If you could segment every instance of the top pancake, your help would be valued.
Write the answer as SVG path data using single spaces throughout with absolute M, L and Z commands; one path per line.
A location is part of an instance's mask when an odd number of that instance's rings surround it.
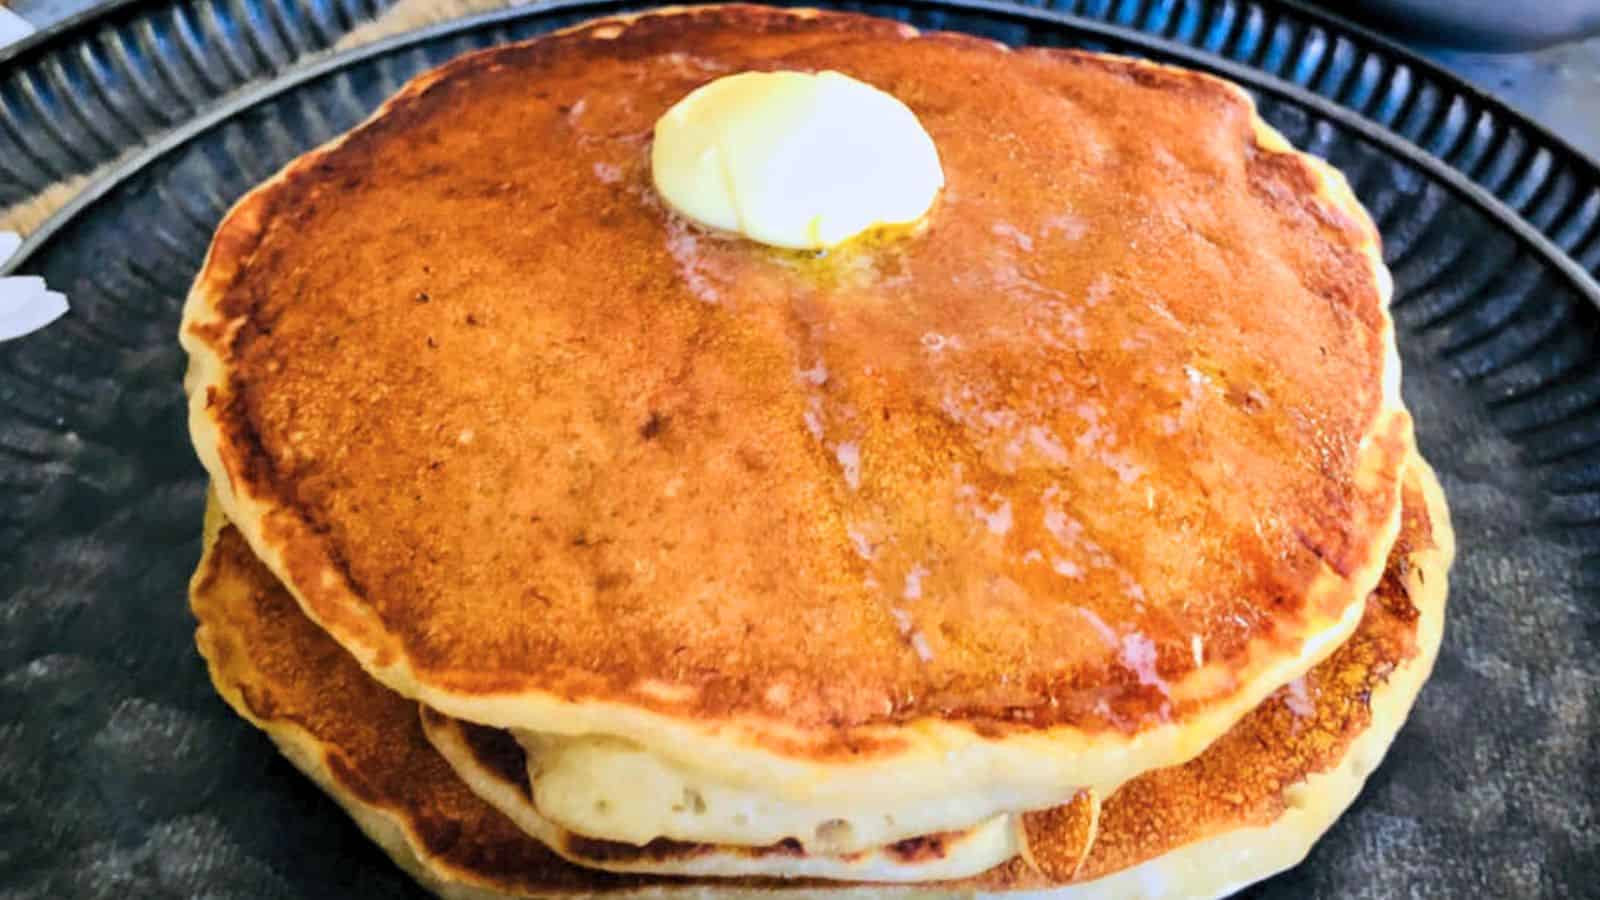
M 1353 629 L 1398 526 L 1398 471 L 1407 431 L 1374 231 L 1338 179 L 1270 134 L 1239 90 L 1197 74 L 1079 52 L 1019 50 L 854 16 L 724 6 L 614 21 L 464 57 L 414 81 L 358 131 L 301 159 L 241 201 L 221 226 L 185 313 L 194 439 L 229 517 L 312 617 L 388 686 L 462 719 L 547 732 L 617 734 L 755 779 L 816 787 L 814 763 L 852 768 L 924 757 L 951 779 L 1032 779 L 1034 801 L 1068 783 L 1111 783 L 1191 756 L 1272 690 L 1309 668 Z M 648 185 L 649 129 L 669 104 L 716 75 L 749 68 L 837 69 L 885 89 L 910 105 L 939 146 L 948 185 L 924 230 L 815 258 L 699 232 L 664 211 Z

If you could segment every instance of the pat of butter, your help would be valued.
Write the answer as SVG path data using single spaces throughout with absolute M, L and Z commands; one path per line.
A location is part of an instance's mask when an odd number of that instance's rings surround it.
M 653 180 L 660 195 L 680 214 L 702 225 L 738 233 L 765 244 L 796 249 L 831 248 L 877 226 L 914 224 L 928 212 L 945 180 L 934 143 L 910 109 L 890 94 L 838 72 L 743 72 L 717 79 L 687 94 L 656 123 L 652 160 Z

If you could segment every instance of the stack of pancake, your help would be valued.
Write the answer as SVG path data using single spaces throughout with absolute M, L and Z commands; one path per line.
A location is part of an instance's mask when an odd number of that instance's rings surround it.
M 866 17 L 742 6 L 694 8 L 590 23 L 553 36 L 469 55 L 415 80 L 356 131 L 305 156 L 243 199 L 222 224 L 184 315 L 193 442 L 214 483 L 203 558 L 191 588 L 199 642 L 217 689 L 416 878 L 447 897 L 1048 890 L 1063 896 L 1218 896 L 1296 863 L 1354 797 L 1401 725 L 1435 658 L 1453 545 L 1442 493 L 1412 444 L 1375 229 L 1334 170 L 1289 148 L 1236 87 L 1197 73 L 1084 52 L 1006 47 Z M 733 71 L 840 70 L 904 100 L 936 142 L 947 186 L 923 225 L 817 253 L 778 250 L 684 222 L 652 190 L 648 151 L 654 121 L 693 88 Z

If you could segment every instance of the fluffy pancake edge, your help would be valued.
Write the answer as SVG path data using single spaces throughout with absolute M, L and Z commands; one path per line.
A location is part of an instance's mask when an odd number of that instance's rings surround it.
M 1415 464 L 1432 529 L 1432 547 L 1414 551 L 1404 584 L 1417 610 L 1415 655 L 1388 675 L 1381 689 L 1372 692 L 1370 723 L 1345 750 L 1339 763 L 1289 788 L 1290 804 L 1281 817 L 1268 826 L 1235 828 L 1093 881 L 1019 894 L 1068 900 L 1094 896 L 1165 897 L 1218 896 L 1297 864 L 1312 845 L 1353 800 L 1401 727 L 1436 657 L 1442 630 L 1454 540 L 1441 488 L 1420 458 Z M 409 873 L 441 896 L 479 898 L 536 895 L 512 890 L 427 852 L 406 815 L 361 797 L 340 774 L 329 747 L 294 721 L 262 715 L 239 686 L 253 672 L 248 654 L 229 646 L 230 636 L 203 618 L 196 638 L 220 695 L 243 717 L 267 733 L 288 759 L 346 809 L 359 826 Z M 967 895 L 955 885 L 884 886 L 726 883 L 697 884 L 670 881 L 616 885 L 594 890 L 560 890 L 562 896 L 690 897 L 707 896 L 765 896 L 781 890 L 852 897 Z M 208 505 L 206 525 L 208 559 L 225 520 L 215 505 Z M 198 589 L 209 566 L 203 560 L 194 582 Z M 1219 864 L 1224 860 L 1245 862 L 1243 866 Z

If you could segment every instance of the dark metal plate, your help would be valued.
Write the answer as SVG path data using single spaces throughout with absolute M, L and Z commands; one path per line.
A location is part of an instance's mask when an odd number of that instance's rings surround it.
M 43 275 L 74 300 L 73 314 L 43 332 L 0 347 L 0 682 L 0 895 L 26 897 L 191 897 L 409 896 L 415 891 L 319 793 L 214 697 L 193 648 L 183 588 L 195 560 L 204 478 L 187 443 L 175 333 L 179 306 L 214 226 L 230 201 L 292 157 L 354 124 L 406 78 L 462 52 L 547 31 L 622 5 L 590 3 L 508 11 L 410 36 L 305 69 L 177 129 L 32 240 L 12 268 Z M 1019 43 L 1080 46 L 1144 55 L 1215 70 L 1246 83 L 1288 138 L 1340 165 L 1381 224 L 1395 278 L 1408 399 L 1453 503 L 1462 546 L 1444 652 L 1413 718 L 1359 801 L 1300 868 L 1253 891 L 1260 896 L 1594 896 L 1599 882 L 1600 720 L 1600 290 L 1564 248 L 1596 248 L 1600 182 L 1528 131 L 1459 123 L 1456 101 L 1428 96 L 1391 61 L 1355 48 L 1346 52 L 1267 22 L 1225 29 L 1227 48 L 1248 41 L 1250 66 L 1138 31 L 1012 5 L 931 2 L 847 7 Z M 1270 74 L 1312 68 L 1341 98 L 1382 114 L 1375 120 Z M 1422 152 L 1374 120 L 1434 142 L 1470 176 Z M 1171 3 L 1166 35 L 1199 5 Z M 1494 196 L 1542 214 L 1530 226 Z
M 245 84 L 271 77 L 330 47 L 349 30 L 391 5 L 395 0 L 108 0 L 102 5 L 0 51 L 0 208 L 19 202 L 64 178 L 89 172 L 185 122 Z

